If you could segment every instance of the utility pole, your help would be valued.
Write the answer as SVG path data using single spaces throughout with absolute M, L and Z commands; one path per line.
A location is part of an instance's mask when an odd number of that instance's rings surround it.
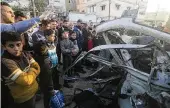
M 111 5 L 111 0 L 109 0 L 109 21 L 110 19 L 110 15 L 111 9 L 110 11 Z
M 31 0 L 31 1 L 33 8 L 33 14 L 35 18 L 36 16 L 36 11 L 35 4 L 34 0 Z

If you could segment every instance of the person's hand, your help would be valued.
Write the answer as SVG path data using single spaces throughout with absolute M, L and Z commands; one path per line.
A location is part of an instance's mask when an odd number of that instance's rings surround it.
M 47 11 L 46 11 L 42 13 L 43 14 L 39 16 L 40 20 L 43 20 L 48 19 L 48 15 L 49 17 L 52 13 L 53 14 L 55 13 L 51 10 Z
M 74 49 L 73 48 L 72 53 L 73 56 L 76 55 L 76 50 Z

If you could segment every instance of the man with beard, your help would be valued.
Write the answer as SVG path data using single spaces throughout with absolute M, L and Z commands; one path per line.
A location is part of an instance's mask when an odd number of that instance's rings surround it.
M 57 49 L 58 61 L 60 65 L 62 65 L 61 60 L 61 52 L 60 43 L 62 39 L 62 34 L 65 30 L 66 31 L 70 32 L 69 25 L 69 21 L 68 20 L 64 20 L 62 25 L 58 30 L 58 46 L 57 47 L 58 51 Z
M 41 19 L 43 19 L 49 15 L 50 14 L 44 13 L 39 17 L 33 18 L 32 18 L 28 20 L 20 21 L 16 23 L 15 22 L 15 17 L 14 12 L 8 3 L 4 2 L 1 2 L 1 21 L 0 19 L 1 27 L 1 32 L 6 31 L 15 31 L 19 33 L 23 33 L 24 32 L 30 28 L 38 22 L 40 22 Z

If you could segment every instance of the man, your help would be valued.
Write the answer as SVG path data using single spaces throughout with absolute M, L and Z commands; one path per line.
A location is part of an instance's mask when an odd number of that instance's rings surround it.
M 87 47 L 88 37 L 89 36 L 91 35 L 89 28 L 86 22 L 85 24 L 84 22 L 84 26 L 82 30 L 82 35 L 84 39 L 83 46 L 82 50 L 84 51 L 88 51 Z
M 50 13 L 51 12 L 46 13 L 48 12 L 44 12 L 41 16 L 34 18 L 32 18 L 29 20 L 22 21 L 15 23 L 14 24 L 15 20 L 15 16 L 13 11 L 9 4 L 5 2 L 1 2 L 1 22 L 0 20 L 1 26 L 1 32 L 6 31 L 16 31 L 14 32 L 22 33 L 26 31 L 34 25 L 38 23 L 36 22 L 41 22 L 39 21 L 47 17 Z
M 5 2 L 1 2 L 1 23 L 3 23 L 10 24 L 15 22 L 15 16 L 13 11 L 9 4 Z
M 23 21 L 27 19 L 26 15 L 24 15 L 24 13 L 20 11 L 16 11 L 14 12 L 15 16 L 15 22 Z
M 42 20 L 41 24 L 40 25 L 40 29 L 34 33 L 33 32 L 32 38 L 33 44 L 35 44 L 40 41 L 45 41 L 46 39 L 44 35 L 44 30 L 46 30 L 50 29 L 50 22 L 47 20 Z
M 80 53 L 82 51 L 83 43 L 84 39 L 82 35 L 82 29 L 83 23 L 81 19 L 80 18 L 77 22 L 77 26 L 75 26 L 73 32 L 74 30 L 77 34 L 77 38 L 78 46 L 80 50 Z

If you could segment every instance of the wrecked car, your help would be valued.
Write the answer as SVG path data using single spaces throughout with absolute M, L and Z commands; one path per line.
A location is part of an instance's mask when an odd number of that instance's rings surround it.
M 117 95 L 117 102 L 120 108 L 170 108 L 170 34 L 163 32 L 141 24 L 137 23 L 131 18 L 122 18 L 106 22 L 101 24 L 96 27 L 97 36 L 103 41 L 101 45 L 94 48 L 87 52 L 81 54 L 77 59 L 68 69 L 72 68 L 77 62 L 83 59 L 87 59 L 96 61 L 100 64 L 96 71 L 85 78 L 90 77 L 101 71 L 106 65 L 114 75 L 113 74 L 114 78 L 108 76 L 108 79 L 100 80 L 100 82 L 106 82 L 109 80 L 114 80 L 118 78 L 122 78 L 117 85 L 116 84 L 117 88 L 112 95 Z M 100 51 L 96 56 L 94 53 L 95 51 Z M 116 76 L 122 76 L 120 77 L 115 77 Z

